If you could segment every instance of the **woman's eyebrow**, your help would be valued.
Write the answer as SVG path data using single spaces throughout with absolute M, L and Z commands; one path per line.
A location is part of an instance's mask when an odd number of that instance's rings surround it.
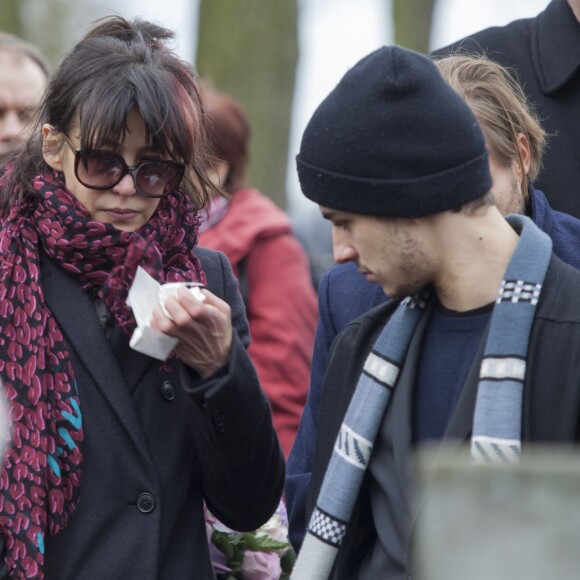
M 104 147 L 118 153 L 122 150 L 123 144 L 116 141 L 105 139 L 107 140 L 98 140 L 96 147 L 92 148 L 98 149 Z M 138 153 L 142 155 L 144 154 L 161 155 L 162 153 L 160 149 L 152 144 L 148 144 L 138 149 Z

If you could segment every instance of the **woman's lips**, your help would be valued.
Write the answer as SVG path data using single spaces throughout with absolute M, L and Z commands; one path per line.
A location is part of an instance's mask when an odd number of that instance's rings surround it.
M 116 209 L 111 209 L 105 210 L 105 213 L 109 215 L 113 219 L 116 221 L 129 221 L 133 219 L 138 213 L 138 212 L 134 210 L 126 209 L 114 208 Z

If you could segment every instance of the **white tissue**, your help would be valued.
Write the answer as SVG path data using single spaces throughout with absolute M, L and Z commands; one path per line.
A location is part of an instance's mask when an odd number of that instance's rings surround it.
M 132 309 L 137 325 L 130 340 L 130 347 L 137 351 L 157 359 L 164 361 L 177 344 L 178 340 L 151 328 L 150 323 L 153 311 L 156 305 L 160 303 L 165 316 L 169 315 L 165 308 L 164 303 L 169 296 L 175 296 L 180 288 L 184 286 L 189 288 L 193 295 L 200 301 L 204 301 L 205 297 L 201 291 L 199 285 L 193 283 L 181 282 L 168 283 L 161 285 L 142 268 L 138 267 L 136 275 L 128 294 L 127 303 Z
M 177 292 L 181 287 L 186 286 L 194 296 L 197 299 L 202 302 L 206 299 L 200 288 L 201 285 L 191 285 L 194 283 L 173 282 L 175 283 L 167 283 L 160 285 L 158 293 L 159 301 L 162 310 L 165 315 L 170 318 L 172 318 L 165 307 L 165 301 L 171 296 L 177 296 Z

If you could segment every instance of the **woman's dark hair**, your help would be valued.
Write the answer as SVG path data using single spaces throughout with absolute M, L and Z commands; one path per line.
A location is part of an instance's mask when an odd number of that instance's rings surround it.
M 34 177 L 48 167 L 43 160 L 41 127 L 46 122 L 56 130 L 67 134 L 74 124 L 80 123 L 80 149 L 97 148 L 105 144 L 121 142 L 127 129 L 126 121 L 129 111 L 134 108 L 138 110 L 144 122 L 147 137 L 153 148 L 175 160 L 185 163 L 187 168 L 182 187 L 198 208 L 204 207 L 215 188 L 206 175 L 207 161 L 207 141 L 203 108 L 195 73 L 190 65 L 177 57 L 166 43 L 174 36 L 172 31 L 149 22 L 138 19 L 128 21 L 118 15 L 100 20 L 62 61 L 50 80 L 43 98 L 35 131 L 5 177 L 4 207 L 17 203 L 31 190 Z
M 229 193 L 233 193 L 245 186 L 245 178 L 248 155 L 248 148 L 250 136 L 250 126 L 245 112 L 242 106 L 230 96 L 215 90 L 206 83 L 203 83 L 202 95 L 207 122 L 206 123 L 210 152 L 214 159 L 227 162 L 229 169 L 223 188 Z

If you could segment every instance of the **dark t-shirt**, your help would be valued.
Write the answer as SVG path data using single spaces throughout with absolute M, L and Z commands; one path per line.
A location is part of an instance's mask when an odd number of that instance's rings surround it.
M 441 439 L 446 429 L 457 402 L 493 309 L 493 304 L 465 312 L 458 312 L 447 309 L 438 303 L 433 311 L 423 338 L 413 404 L 413 437 L 415 442 Z

